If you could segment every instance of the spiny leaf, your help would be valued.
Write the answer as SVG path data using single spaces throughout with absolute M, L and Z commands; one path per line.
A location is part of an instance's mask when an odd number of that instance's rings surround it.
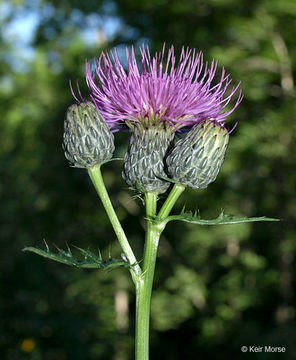
M 207 220 L 201 218 L 197 212 L 185 212 L 185 209 L 183 208 L 180 214 L 167 217 L 164 221 L 166 223 L 173 220 L 182 221 L 194 224 L 205 225 L 218 225 L 237 224 L 253 222 L 266 221 L 280 221 L 279 219 L 264 217 L 266 216 L 260 217 L 250 217 L 252 218 L 244 217 L 238 218 L 231 215 L 224 214 L 223 210 L 220 215 L 215 219 Z M 154 220 L 157 222 L 157 219 Z
M 107 260 L 103 261 L 100 251 L 99 250 L 97 255 L 90 251 L 78 247 L 74 247 L 83 255 L 83 259 L 79 259 L 75 258 L 67 244 L 67 250 L 60 249 L 56 246 L 58 252 L 51 252 L 46 242 L 44 240 L 46 249 L 44 250 L 39 248 L 31 247 L 25 247 L 22 251 L 29 251 L 49 259 L 65 264 L 72 266 L 83 268 L 96 268 L 100 269 L 111 270 L 120 267 L 132 268 L 134 266 L 127 262 L 119 259 L 112 258 L 110 252 Z

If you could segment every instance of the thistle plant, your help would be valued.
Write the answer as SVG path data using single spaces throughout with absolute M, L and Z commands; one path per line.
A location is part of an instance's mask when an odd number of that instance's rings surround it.
M 139 62 L 133 50 L 126 49 L 127 69 L 122 64 L 116 50 L 109 53 L 102 53 L 94 63 L 94 70 L 90 63 L 86 62 L 86 80 L 89 90 L 88 100 L 79 100 L 74 96 L 77 103 L 69 107 L 66 114 L 63 147 L 65 155 L 71 166 L 87 169 L 89 175 L 107 213 L 123 252 L 123 260 L 110 257 L 104 262 L 100 254 L 96 255 L 87 250 L 77 248 L 83 256 L 82 260 L 76 259 L 69 248 L 52 254 L 47 245 L 45 250 L 29 247 L 25 249 L 46 257 L 72 266 L 88 268 L 113 268 L 124 266 L 129 270 L 135 286 L 136 304 L 135 354 L 137 360 L 149 360 L 149 332 L 150 304 L 159 239 L 168 222 L 178 220 L 200 225 L 218 225 L 260 221 L 277 221 L 267 217 L 237 218 L 221 213 L 216 219 L 210 220 L 201 219 L 197 214 L 183 210 L 180 214 L 171 215 L 172 208 L 187 186 L 196 189 L 205 188 L 216 179 L 224 159 L 230 133 L 226 126 L 226 119 L 239 105 L 243 97 L 240 89 L 240 84 L 233 86 L 230 76 L 223 68 L 220 75 L 217 74 L 217 61 L 204 62 L 202 52 L 183 48 L 178 61 L 175 55 L 173 45 L 167 52 L 164 45 L 161 52 L 151 57 L 149 47 L 141 46 Z M 146 211 L 146 231 L 143 255 L 137 259 L 112 205 L 102 177 L 101 166 L 112 159 L 114 148 L 113 132 L 126 131 L 129 135 L 129 145 L 124 159 L 122 175 L 127 185 L 143 197 Z M 161 207 L 158 203 L 160 193 L 164 199 Z M 214 82 L 215 76 L 219 81 Z

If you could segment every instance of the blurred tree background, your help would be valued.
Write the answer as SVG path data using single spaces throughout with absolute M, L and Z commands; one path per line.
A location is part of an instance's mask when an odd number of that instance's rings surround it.
M 230 118 L 229 128 L 239 121 L 238 127 L 232 134 L 224 165 L 216 182 L 203 191 L 186 190 L 178 206 L 185 202 L 188 209 L 199 209 L 204 218 L 216 217 L 222 208 L 229 214 L 252 216 L 263 215 L 282 218 L 281 223 L 260 223 L 208 228 L 170 222 L 161 240 L 156 273 L 152 309 L 151 356 L 153 360 L 254 358 L 267 359 L 296 359 L 295 287 L 296 211 L 295 189 L 296 185 L 296 110 L 294 85 L 296 56 L 295 38 L 296 28 L 296 0 L 172 0 L 86 0 L 1 0 L 0 5 L 0 79 L 1 111 L 0 152 L 1 254 L 0 351 L 2 360 L 82 360 L 103 359 L 126 360 L 133 359 L 134 291 L 127 271 L 119 270 L 112 272 L 80 270 L 46 260 L 33 254 L 21 252 L 24 246 L 43 246 L 42 239 L 64 248 L 66 242 L 81 247 L 100 248 L 106 258 L 112 245 L 112 255 L 119 257 L 120 251 L 111 227 L 85 171 L 69 168 L 62 152 L 61 143 L 65 110 L 73 101 L 67 81 L 79 79 L 82 93 L 87 94 L 84 78 L 84 60 L 98 56 L 101 51 L 117 46 L 120 52 L 126 45 L 148 43 L 155 50 L 160 50 L 163 42 L 176 45 L 178 52 L 183 44 L 203 50 L 208 62 L 214 57 L 230 72 L 235 82 L 241 80 L 245 98 L 240 106 Z M 144 222 L 140 199 L 135 199 L 121 178 L 121 162 L 111 162 L 103 167 L 104 176 L 114 204 L 132 245 L 139 257 L 142 251 Z M 286 354 L 241 354 L 241 345 L 286 346 Z M 127 134 L 117 136 L 117 157 L 125 154 Z

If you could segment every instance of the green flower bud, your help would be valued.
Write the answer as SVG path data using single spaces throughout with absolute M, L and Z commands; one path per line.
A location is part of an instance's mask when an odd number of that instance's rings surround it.
M 97 110 L 94 104 L 89 102 L 78 104 L 74 104 L 67 109 L 64 125 L 63 148 L 66 158 L 72 166 L 79 168 L 87 168 L 104 162 L 111 159 L 115 148 L 114 145 L 114 137 L 103 117 Z
M 153 192 L 164 193 L 171 184 L 160 177 L 167 177 L 167 176 L 164 170 L 164 159 L 170 144 L 173 137 L 173 131 L 162 128 L 152 127 L 146 128 L 140 127 L 134 127 L 130 140 L 129 147 L 125 157 L 122 175 L 127 184 L 134 189 L 142 193 L 155 191 Z
M 212 120 L 207 120 L 194 126 L 189 132 L 185 138 L 179 140 L 166 160 L 168 172 L 174 181 L 183 185 L 193 188 L 205 188 L 216 179 L 221 166 L 224 160 L 224 155 L 228 144 L 229 136 L 227 129 L 222 125 Z

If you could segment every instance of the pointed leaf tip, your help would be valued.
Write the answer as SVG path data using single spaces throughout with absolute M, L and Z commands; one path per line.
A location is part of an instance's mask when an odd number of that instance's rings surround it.
M 260 217 L 241 217 L 241 218 L 230 215 L 225 214 L 223 210 L 216 219 L 206 220 L 207 219 L 202 219 L 198 213 L 184 212 L 184 207 L 179 215 L 173 215 L 168 217 L 165 221 L 166 223 L 174 220 L 178 221 L 182 221 L 194 224 L 203 225 L 219 225 L 238 224 L 256 222 L 265 221 L 272 222 L 276 221 L 280 221 L 280 219 L 273 218 L 269 218 L 264 216 Z

